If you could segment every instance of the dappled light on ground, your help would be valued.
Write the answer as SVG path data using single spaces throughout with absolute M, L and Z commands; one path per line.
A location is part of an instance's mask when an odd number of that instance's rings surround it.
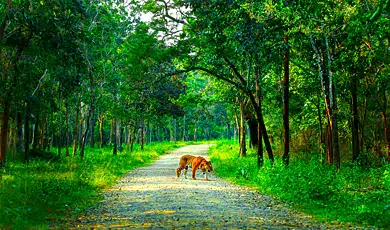
M 175 170 L 178 166 L 180 156 L 186 154 L 206 156 L 208 145 L 197 145 L 184 147 L 163 156 L 154 164 L 131 171 L 114 186 L 105 192 L 103 200 L 84 214 L 60 224 L 67 228 L 101 228 L 105 227 L 118 228 L 200 228 L 259 229 L 270 228 L 274 229 L 305 228 L 313 228 L 317 229 L 326 228 L 338 228 L 335 224 L 331 225 L 319 224 L 310 217 L 293 211 L 286 205 L 276 201 L 268 196 L 264 196 L 252 189 L 233 185 L 219 178 L 214 174 L 210 175 L 210 181 L 206 181 L 203 174 L 199 171 L 196 175 L 197 180 L 192 180 L 190 170 L 187 175 L 189 179 L 185 179 L 183 175 L 177 179 L 175 175 Z

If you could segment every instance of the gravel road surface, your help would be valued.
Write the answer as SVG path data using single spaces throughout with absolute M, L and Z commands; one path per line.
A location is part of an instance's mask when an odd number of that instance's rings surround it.
M 151 165 L 133 170 L 126 175 L 113 187 L 105 191 L 102 201 L 95 206 L 90 208 L 87 212 L 66 224 L 65 228 L 111 228 L 134 229 L 144 228 L 157 229 L 331 229 L 345 229 L 345 226 L 339 226 L 335 223 L 331 224 L 318 223 L 311 217 L 292 210 L 286 205 L 281 203 L 250 188 L 234 185 L 217 177 L 214 172 L 209 175 L 210 181 L 206 181 L 200 169 L 196 175 L 197 180 L 192 180 L 190 170 L 188 180 L 183 177 L 176 178 L 175 171 L 178 166 L 179 160 L 182 155 L 187 154 L 204 157 L 208 160 L 207 151 L 210 145 L 192 145 L 180 148 L 160 157 L 156 162 Z

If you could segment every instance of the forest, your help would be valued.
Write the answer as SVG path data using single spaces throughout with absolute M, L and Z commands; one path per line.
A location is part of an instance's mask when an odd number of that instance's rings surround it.
M 27 204 L 13 205 L 7 194 L 24 189 L 22 180 L 35 180 L 34 172 L 68 170 L 57 165 L 78 164 L 71 170 L 91 170 L 81 166 L 93 156 L 105 152 L 105 161 L 117 164 L 126 157 L 137 156 L 141 165 L 142 151 L 157 147 L 157 153 L 147 155 L 147 161 L 176 146 L 188 143 L 217 141 L 217 149 L 213 156 L 222 176 L 231 170 L 226 159 L 246 165 L 226 176 L 241 181 L 261 180 L 256 176 L 269 173 L 269 177 L 307 173 L 305 167 L 314 168 L 316 180 L 324 175 L 316 173 L 326 170 L 331 175 L 347 175 L 361 184 L 355 186 L 339 187 L 327 184 L 317 185 L 333 187 L 331 193 L 351 192 L 362 195 L 356 202 L 377 200 L 374 206 L 355 207 L 356 216 L 342 220 L 382 227 L 390 227 L 390 101 L 390 0 L 320 0 L 316 1 L 190 0 L 72 0 L 49 1 L 45 0 L 1 0 L 0 6 L 0 215 L 8 217 L 21 214 L 20 218 L 0 220 L 0 227 L 18 223 L 24 226 L 42 223 L 42 218 L 26 223 L 22 216 L 28 216 Z M 329 193 L 324 192 L 314 199 L 332 203 Z M 113 183 L 125 170 L 119 169 L 107 183 Z M 48 211 L 46 206 L 40 208 L 54 216 L 66 214 Z M 262 189 L 266 192 L 277 195 L 277 191 Z M 44 184 L 53 193 L 50 182 Z M 273 181 L 262 186 L 271 186 L 277 182 Z M 102 190 L 107 184 L 96 186 Z M 18 178 L 22 170 L 25 176 Z M 279 182 L 290 179 L 282 177 Z M 288 200 L 292 197 L 280 196 Z

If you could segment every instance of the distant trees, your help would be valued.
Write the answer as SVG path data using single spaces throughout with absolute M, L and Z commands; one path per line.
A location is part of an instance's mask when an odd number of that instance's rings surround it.
M 6 1 L 0 7 L 0 47 L 1 51 L 0 58 L 1 79 L 0 90 L 0 164 L 5 163 L 7 155 L 13 159 L 23 158 L 26 162 L 30 156 L 40 155 L 42 151 L 56 146 L 57 156 L 73 154 L 83 158 L 86 145 L 103 147 L 108 144 L 112 145 L 114 154 L 123 149 L 123 143 L 128 144 L 131 150 L 137 140 L 143 149 L 144 144 L 152 141 L 179 140 L 180 132 L 196 132 L 191 136 L 187 136 L 186 140 L 212 138 L 214 131 L 210 128 L 206 131 L 199 127 L 190 130 L 189 126 L 183 119 L 185 104 L 179 104 L 179 96 L 184 93 L 187 87 L 183 82 L 181 75 L 172 76 L 175 63 L 174 54 L 175 48 L 167 46 L 163 40 L 159 40 L 157 32 L 153 32 L 150 26 L 140 21 L 136 9 L 140 7 L 132 2 L 132 11 L 122 1 L 51 1 L 19 1 Z
M 240 155 L 245 157 L 248 135 L 250 145 L 257 153 L 259 166 L 264 165 L 263 152 L 264 147 L 272 164 L 275 154 L 288 166 L 291 153 L 306 152 L 305 157 L 318 156 L 325 163 L 339 167 L 343 158 L 362 164 L 380 163 L 390 159 L 389 86 L 389 4 L 385 2 L 367 1 L 364 5 L 357 2 L 338 2 L 329 0 L 310 2 L 283 1 L 279 2 L 245 1 L 240 0 L 186 1 L 148 0 L 141 5 L 135 2 L 126 4 L 121 1 L 76 1 L 36 2 L 20 0 L 6 2 L 0 6 L 0 61 L 1 73 L 0 96 L 0 162 L 6 162 L 6 156 L 27 160 L 30 155 L 55 146 L 58 155 L 79 155 L 82 159 L 86 145 L 103 147 L 111 144 L 114 154 L 123 149 L 124 142 L 131 151 L 137 141 L 142 147 L 147 142 L 169 140 L 195 140 L 237 136 L 241 147 Z M 140 15 L 146 12 L 154 14 L 151 22 L 141 22 Z
M 340 168 L 341 158 L 348 158 L 360 164 L 365 164 L 389 158 L 388 92 L 389 88 L 388 73 L 389 23 L 389 3 L 369 1 L 364 4 L 357 2 L 316 1 L 307 3 L 292 1 L 271 2 L 257 1 L 177 1 L 151 0 L 146 3 L 144 9 L 154 13 L 156 23 L 160 23 L 159 30 L 166 34 L 172 32 L 169 28 L 183 26 L 183 31 L 178 37 L 177 45 L 182 52 L 182 64 L 179 68 L 189 71 L 201 71 L 222 81 L 242 94 L 242 98 L 232 103 L 243 111 L 249 111 L 257 122 L 259 142 L 258 149 L 259 167 L 262 163 L 262 140 L 264 140 L 269 159 L 273 162 L 273 148 L 280 154 L 279 146 L 283 146 L 283 162 L 288 165 L 290 152 L 305 151 L 309 153 L 319 152 L 318 156 Z M 254 127 L 249 116 L 246 115 L 249 127 Z M 281 141 L 271 147 L 271 141 Z

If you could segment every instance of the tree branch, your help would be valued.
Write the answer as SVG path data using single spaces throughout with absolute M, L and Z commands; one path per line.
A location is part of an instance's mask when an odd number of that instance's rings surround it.
M 36 87 L 32 94 L 33 97 L 34 95 L 38 89 L 40 84 L 42 80 L 46 75 L 47 71 L 47 69 L 45 69 L 45 71 L 41 78 L 40 78 Z

